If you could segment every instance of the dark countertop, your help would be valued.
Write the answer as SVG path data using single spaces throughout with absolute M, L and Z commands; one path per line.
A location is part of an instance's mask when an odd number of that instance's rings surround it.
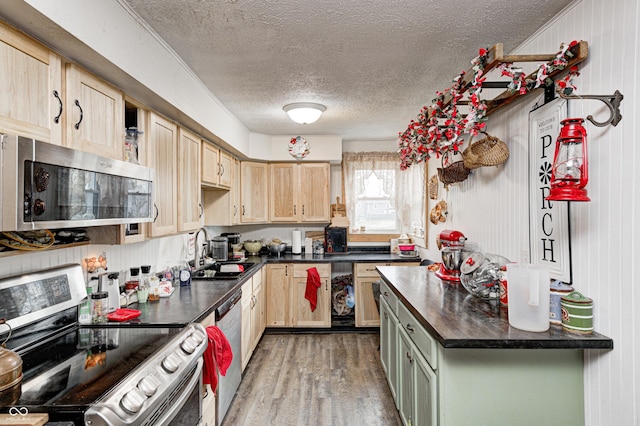
M 192 322 L 200 322 L 208 316 L 235 292 L 256 272 L 266 263 L 320 263 L 403 262 L 419 262 L 420 258 L 405 258 L 389 253 L 387 248 L 386 252 L 377 251 L 349 252 L 342 254 L 326 254 L 322 256 L 293 255 L 286 252 L 279 257 L 266 255 L 249 257 L 242 261 L 256 264 L 248 273 L 239 279 L 227 280 L 209 280 L 193 278 L 190 286 L 176 287 L 172 296 L 158 300 L 141 304 L 135 303 L 128 306 L 128 308 L 141 310 L 141 315 L 137 318 L 125 323 L 109 322 L 109 326 L 125 325 L 182 327 Z
M 530 349 L 613 349 L 613 340 L 598 333 L 587 335 L 565 332 L 559 325 L 551 325 L 548 332 L 530 332 L 511 327 L 508 322 L 507 309 L 500 307 L 499 301 L 486 301 L 471 295 L 459 284 L 442 281 L 424 266 L 404 267 L 383 266 L 377 268 L 383 279 L 426 330 L 445 348 L 495 348 Z

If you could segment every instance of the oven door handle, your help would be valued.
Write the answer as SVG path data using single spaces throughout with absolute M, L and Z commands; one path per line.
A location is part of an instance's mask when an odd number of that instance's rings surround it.
M 197 367 L 187 386 L 188 391 L 182 393 L 181 397 L 178 400 L 174 401 L 171 407 L 162 417 L 156 424 L 160 426 L 166 426 L 170 425 L 176 415 L 177 415 L 191 395 L 191 389 L 196 386 L 200 386 L 200 380 L 202 376 L 203 362 L 203 357 L 198 358 Z M 202 403 L 202 398 L 199 398 L 199 402 Z

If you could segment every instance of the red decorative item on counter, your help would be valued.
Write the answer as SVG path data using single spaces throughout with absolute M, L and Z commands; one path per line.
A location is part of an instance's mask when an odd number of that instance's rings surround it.
M 550 183 L 550 192 L 546 199 L 552 201 L 590 201 L 585 188 L 588 181 L 588 171 L 586 131 L 582 124 L 585 121 L 581 118 L 569 118 L 561 121 L 562 126 L 556 145 Z
M 110 321 L 120 322 L 127 321 L 131 320 L 140 316 L 141 312 L 140 310 L 131 309 L 127 308 L 120 308 L 107 315 L 107 319 Z

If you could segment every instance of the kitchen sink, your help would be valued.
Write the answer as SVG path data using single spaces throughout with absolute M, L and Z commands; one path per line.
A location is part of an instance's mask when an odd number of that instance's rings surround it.
M 230 261 L 226 262 L 216 262 L 210 265 L 207 265 L 194 272 L 193 276 L 195 279 L 210 280 L 233 280 L 241 277 L 253 268 L 257 264 L 248 262 L 233 262 Z M 234 270 L 236 265 L 242 270 Z

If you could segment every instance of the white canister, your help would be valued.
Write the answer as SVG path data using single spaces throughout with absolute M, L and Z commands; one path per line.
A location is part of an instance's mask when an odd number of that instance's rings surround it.
M 528 331 L 537 332 L 547 331 L 550 325 L 549 320 L 550 292 L 548 269 L 540 265 L 524 264 L 507 264 L 508 282 L 508 314 L 509 324 L 516 328 Z
M 292 254 L 301 254 L 301 231 L 297 230 L 292 231 Z

